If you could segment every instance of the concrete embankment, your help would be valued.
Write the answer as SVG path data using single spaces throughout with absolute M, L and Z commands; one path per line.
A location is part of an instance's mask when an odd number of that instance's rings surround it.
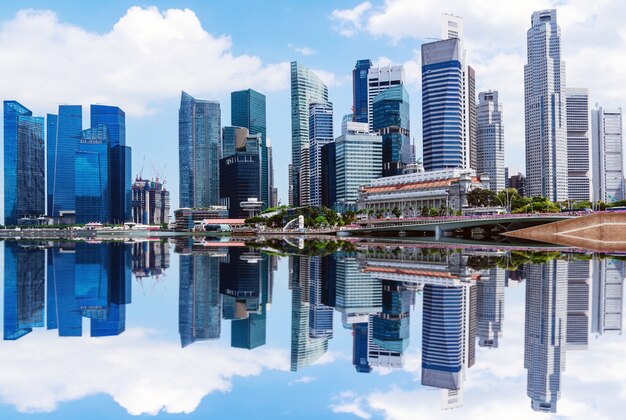
M 571 246 L 604 252 L 626 252 L 626 212 L 601 212 L 590 215 L 518 230 L 511 232 L 503 233 L 503 235 L 518 238 L 540 242 Z

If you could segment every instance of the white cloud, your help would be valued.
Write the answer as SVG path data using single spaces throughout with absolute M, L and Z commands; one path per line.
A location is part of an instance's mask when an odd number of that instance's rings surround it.
M 160 411 L 171 413 L 189 413 L 194 411 L 204 396 L 214 392 L 227 392 L 231 390 L 231 380 L 235 377 L 258 376 L 264 369 L 289 370 L 289 354 L 284 350 L 265 347 L 252 351 L 220 347 L 217 342 L 198 343 L 182 350 L 177 343 L 158 340 L 148 330 L 132 329 L 119 336 L 94 339 L 89 337 L 61 340 L 56 335 L 56 331 L 39 331 L 15 342 L 5 342 L 0 349 L 0 400 L 13 405 L 21 412 L 51 412 L 62 402 L 75 400 L 91 395 L 102 393 L 109 395 L 132 415 L 147 414 L 155 415 Z
M 625 106 L 626 89 L 622 69 L 626 67 L 626 55 L 620 52 L 626 50 L 626 25 L 622 17 L 626 14 L 626 3 L 616 0 L 603 0 L 592 2 L 581 0 L 530 0 L 521 2 L 450 0 L 419 1 L 409 0 L 385 0 L 380 7 L 357 7 L 347 10 L 336 10 L 332 13 L 333 27 L 345 36 L 354 36 L 359 32 L 388 40 L 394 44 L 402 41 L 415 42 L 416 52 L 412 61 L 415 69 L 406 72 L 407 80 L 413 74 L 413 83 L 418 87 L 421 70 L 419 64 L 419 44 L 440 36 L 440 17 L 442 12 L 463 16 L 468 63 L 476 68 L 477 92 L 490 89 L 498 90 L 504 106 L 505 139 L 507 144 L 506 159 L 508 165 L 524 167 L 524 123 L 523 66 L 526 61 L 526 32 L 530 25 L 530 18 L 533 11 L 557 7 L 558 22 L 562 30 L 562 54 L 566 63 L 567 85 L 573 87 L 586 87 L 590 89 L 590 105 L 598 103 L 607 107 Z
M 366 12 L 371 9 L 372 5 L 369 1 L 365 1 L 350 9 L 334 10 L 331 14 L 330 19 L 336 22 L 335 30 L 337 30 L 343 36 L 351 37 L 357 34 L 363 28 L 362 19 Z
M 228 36 L 215 36 L 205 30 L 192 10 L 169 9 L 162 12 L 155 7 L 131 7 L 109 32 L 102 34 L 93 33 L 79 27 L 60 22 L 56 14 L 50 11 L 22 10 L 12 20 L 3 22 L 0 28 L 0 66 L 6 70 L 0 81 L 0 88 L 5 98 L 14 98 L 35 109 L 53 112 L 59 103 L 109 103 L 119 105 L 131 116 L 139 116 L 151 113 L 155 102 L 178 96 L 183 89 L 197 96 L 215 97 L 235 89 L 251 87 L 265 92 L 289 88 L 289 66 L 287 62 L 265 64 L 258 56 L 236 55 L 232 52 L 232 39 Z
M 297 47 L 291 44 L 288 44 L 288 47 L 294 51 L 303 55 L 304 56 L 309 56 L 317 54 L 317 51 L 307 46 L 299 47 Z
M 298 378 L 290 382 L 289 385 L 298 384 L 307 384 L 316 381 L 318 378 L 310 376 L 304 376 L 300 378 Z

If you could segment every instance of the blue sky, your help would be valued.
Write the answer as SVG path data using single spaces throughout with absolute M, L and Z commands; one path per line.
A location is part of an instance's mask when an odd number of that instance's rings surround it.
M 351 111 L 351 71 L 357 59 L 370 58 L 377 64 L 405 64 L 407 86 L 411 99 L 411 134 L 421 155 L 420 45 L 429 38 L 439 36 L 439 22 L 442 11 L 464 16 L 468 63 L 476 68 L 478 90 L 498 89 L 504 106 L 506 164 L 524 170 L 523 125 L 523 68 L 526 50 L 526 35 L 532 11 L 558 6 L 558 20 L 563 32 L 563 55 L 567 64 L 567 86 L 590 88 L 591 102 L 610 107 L 621 106 L 626 90 L 621 71 L 626 65 L 626 55 L 614 53 L 626 49 L 626 29 L 620 17 L 626 14 L 625 6 L 616 0 L 590 3 L 580 0 L 535 0 L 510 4 L 493 0 L 467 2 L 462 0 L 419 2 L 410 0 L 364 1 L 157 1 L 149 2 L 123 1 L 92 2 L 64 0 L 0 2 L 0 65 L 3 69 L 0 90 L 2 99 L 17 99 L 39 116 L 55 112 L 59 103 L 83 104 L 86 128 L 89 103 L 105 103 L 121 106 L 127 113 L 127 143 L 133 147 L 133 173 L 138 173 L 143 165 L 143 175 L 150 177 L 157 171 L 166 175 L 174 208 L 178 202 L 178 109 L 181 89 L 196 96 L 221 101 L 223 126 L 230 124 L 230 91 L 251 87 L 267 95 L 268 136 L 274 145 L 276 182 L 280 196 L 285 202 L 291 141 L 288 61 L 296 60 L 317 71 L 329 86 L 329 95 L 334 104 L 337 136 L 342 115 Z

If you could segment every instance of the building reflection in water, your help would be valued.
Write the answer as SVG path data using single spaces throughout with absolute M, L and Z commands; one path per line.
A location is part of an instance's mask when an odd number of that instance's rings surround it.
M 277 265 L 274 257 L 241 246 L 198 238 L 184 238 L 176 241 L 175 251 L 180 254 L 179 329 L 182 348 L 195 342 L 221 338 L 221 319 L 231 320 L 231 346 L 236 348 L 253 349 L 266 344 L 266 318 L 271 300 L 274 269 Z
M 132 273 L 137 279 L 141 279 L 149 277 L 158 277 L 162 276 L 170 265 L 170 246 L 169 242 L 160 240 L 147 240 L 132 243 Z
M 79 242 L 54 244 L 53 248 L 44 243 L 33 244 L 6 241 L 4 275 L 5 281 L 4 340 L 15 340 L 32 331 L 32 327 L 44 327 L 44 309 L 46 316 L 46 326 L 48 330 L 57 329 L 59 336 L 82 336 L 83 317 L 90 319 L 90 335 L 94 337 L 118 335 L 125 330 L 126 305 L 131 303 L 131 248 L 122 243 L 90 244 Z M 47 270 L 46 265 L 46 247 L 47 251 Z

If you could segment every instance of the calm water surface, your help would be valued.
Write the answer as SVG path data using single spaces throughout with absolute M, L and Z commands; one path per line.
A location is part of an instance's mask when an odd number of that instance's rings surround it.
M 0 242 L 3 340 L 0 344 L 0 418 L 106 419 L 136 417 L 247 418 L 551 418 L 622 418 L 626 401 L 626 341 L 623 336 L 623 287 L 625 268 L 623 256 L 594 255 L 579 251 L 436 247 L 414 243 L 346 243 L 276 242 L 248 247 L 234 243 L 185 239 L 174 242 L 108 243 L 62 243 Z

